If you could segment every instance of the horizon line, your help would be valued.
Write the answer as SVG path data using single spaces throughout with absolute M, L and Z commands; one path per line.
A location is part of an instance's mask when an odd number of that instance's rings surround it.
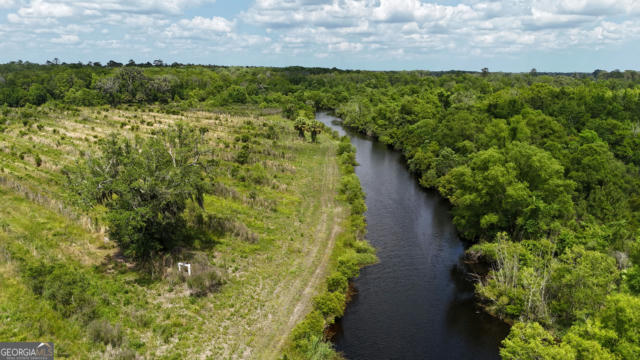
M 50 60 L 39 62 L 18 59 L 0 63 L 0 66 L 15 64 L 29 64 L 42 66 L 77 65 L 84 66 L 117 67 L 168 67 L 181 66 L 235 68 L 263 68 L 284 69 L 291 68 L 318 69 L 351 72 L 419 72 L 442 73 L 467 73 L 482 74 L 486 68 L 487 73 L 500 74 L 530 74 L 533 72 L 538 75 L 562 75 L 583 74 L 594 75 L 595 73 L 606 72 L 606 73 L 617 72 L 623 73 L 628 72 L 639 72 L 640 70 L 630 69 L 626 69 L 622 70 L 618 68 L 610 69 L 597 68 L 592 71 L 583 71 L 567 70 L 549 71 L 539 70 L 534 67 L 529 70 L 523 71 L 515 71 L 493 70 L 485 67 L 479 70 L 457 69 L 428 69 L 424 68 L 402 69 L 378 69 L 356 68 L 347 68 L 320 66 L 294 65 L 256 65 L 222 64 L 184 63 L 175 61 L 170 63 L 162 61 L 161 59 L 149 60 L 142 62 L 135 62 L 131 64 L 132 58 L 127 62 L 121 62 L 111 59 L 105 63 L 98 61 L 56 62 L 54 57 L 54 61 Z M 162 65 L 153 64 L 157 61 L 161 61 Z M 112 61 L 118 65 L 109 66 Z

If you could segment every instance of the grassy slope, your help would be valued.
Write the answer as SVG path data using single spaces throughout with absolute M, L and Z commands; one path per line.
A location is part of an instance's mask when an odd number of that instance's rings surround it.
M 21 118 L 10 114 L 11 124 L 0 137 L 0 175 L 12 183 L 0 190 L 0 273 L 0 338 L 7 340 L 55 340 L 58 353 L 77 358 L 89 356 L 98 358 L 118 351 L 90 340 L 86 334 L 86 324 L 75 318 L 62 318 L 50 302 L 35 295 L 22 279 L 22 262 L 35 258 L 72 265 L 92 282 L 91 293 L 98 305 L 100 317 L 125 328 L 125 340 L 121 346 L 150 357 L 251 358 L 276 358 L 291 328 L 309 311 L 312 295 L 324 285 L 325 269 L 337 230 L 345 215 L 335 198 L 338 176 L 334 141 L 322 135 L 319 145 L 297 140 L 289 123 L 277 118 L 242 118 L 202 113 L 189 113 L 184 116 L 170 116 L 146 111 L 85 109 L 78 112 L 38 111 L 25 127 Z M 235 217 L 260 238 L 256 243 L 244 241 L 232 235 L 211 235 L 215 246 L 203 246 L 198 250 L 228 274 L 228 282 L 219 292 L 203 298 L 189 297 L 186 285 L 171 278 L 152 282 L 116 256 L 117 247 L 100 233 L 69 215 L 80 212 L 68 204 L 68 190 L 60 170 L 63 165 L 72 163 L 84 151 L 90 151 L 97 139 L 115 130 L 129 136 L 145 133 L 177 120 L 184 120 L 208 127 L 210 143 L 217 148 L 215 157 L 221 162 L 216 175 L 227 191 L 207 197 L 205 206 L 208 212 Z M 234 170 L 233 160 L 241 144 L 235 137 L 251 133 L 252 152 L 250 163 Z M 263 124 L 274 126 L 280 136 L 277 142 L 254 135 L 267 129 Z M 251 182 L 251 166 L 260 166 L 266 170 L 267 179 Z M 35 153 L 43 159 L 42 166 L 36 166 Z

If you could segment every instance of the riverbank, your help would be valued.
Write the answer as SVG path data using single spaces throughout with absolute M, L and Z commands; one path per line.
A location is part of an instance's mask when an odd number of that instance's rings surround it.
M 324 288 L 313 299 L 313 305 L 311 310 L 299 324 L 294 328 L 289 340 L 285 357 L 293 359 L 306 359 L 317 358 L 325 359 L 341 357 L 326 340 L 328 328 L 333 325 L 336 319 L 342 316 L 349 300 L 350 280 L 358 276 L 361 268 L 376 262 L 375 250 L 364 240 L 366 225 L 364 214 L 366 210 L 365 196 L 354 168 L 357 164 L 355 160 L 355 150 L 347 137 L 341 137 L 335 155 L 339 165 L 340 174 L 339 199 L 342 208 L 346 209 L 347 213 L 339 229 L 339 233 L 332 249 L 329 263 L 325 270 L 328 275 L 324 277 Z M 333 132 L 332 137 L 338 139 L 338 134 Z M 320 267 L 315 271 L 321 271 Z

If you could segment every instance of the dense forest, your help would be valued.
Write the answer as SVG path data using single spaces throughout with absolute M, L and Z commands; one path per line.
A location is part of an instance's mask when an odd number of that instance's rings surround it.
M 505 359 L 640 359 L 640 116 L 640 72 L 599 71 L 589 74 L 543 74 L 533 71 L 525 74 L 442 72 L 376 72 L 307 68 L 250 68 L 127 63 L 40 65 L 20 62 L 0 65 L 0 106 L 31 111 L 44 104 L 64 109 L 97 106 L 141 106 L 149 104 L 170 115 L 189 110 L 214 110 L 223 108 L 236 113 L 249 113 L 257 109 L 279 111 L 304 132 L 314 127 L 309 121 L 317 110 L 333 111 L 344 120 L 345 125 L 400 150 L 423 187 L 436 189 L 451 202 L 454 222 L 461 236 L 473 244 L 466 253 L 466 262 L 490 264 L 490 271 L 480 274 L 475 290 L 486 311 L 514 325 L 500 352 Z M 201 189 L 196 178 L 188 195 L 197 197 Z M 350 200 L 357 202 L 355 214 L 363 211 L 360 194 Z M 7 117 L 1 117 L 0 132 L 6 127 Z M 350 167 L 354 162 L 345 157 L 343 162 Z M 189 141 L 198 141 L 195 129 Z

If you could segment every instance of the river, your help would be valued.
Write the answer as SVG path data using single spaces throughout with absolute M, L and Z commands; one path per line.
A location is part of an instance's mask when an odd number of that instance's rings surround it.
M 352 360 L 403 359 L 499 359 L 499 344 L 508 332 L 508 325 L 485 314 L 475 305 L 472 283 L 465 278 L 461 260 L 466 246 L 457 236 L 450 214 L 448 202 L 435 192 L 424 190 L 408 171 L 401 154 L 370 138 L 349 132 L 352 144 L 357 148 L 356 158 L 359 165 L 355 169 L 366 195 L 367 240 L 376 248 L 379 263 L 362 269 L 360 276 L 352 282 L 356 292 L 347 306 L 344 316 L 336 322 L 334 341 L 336 349 Z M 346 131 L 337 123 L 338 119 L 325 113 L 317 113 L 317 119 L 343 135 Z

